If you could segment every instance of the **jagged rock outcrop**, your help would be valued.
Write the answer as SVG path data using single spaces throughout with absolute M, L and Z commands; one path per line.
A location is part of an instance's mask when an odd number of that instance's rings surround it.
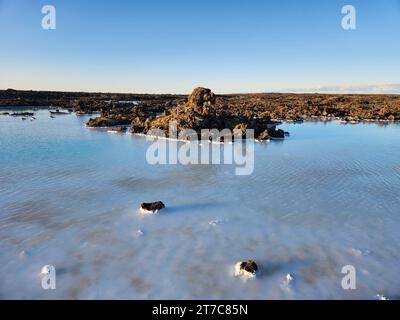
M 215 115 L 215 96 L 213 92 L 209 89 L 201 87 L 198 87 L 193 90 L 188 99 L 188 101 L 187 105 L 195 112 L 199 114 L 205 115 L 209 115 L 210 113 L 214 113 Z
M 229 129 L 231 133 L 236 134 L 240 133 L 243 137 L 250 138 L 255 138 L 259 140 L 268 140 L 272 138 L 284 138 L 285 134 L 283 130 L 276 130 L 277 122 L 273 122 L 268 114 L 261 114 L 255 110 L 216 107 L 217 99 L 214 93 L 209 89 L 201 87 L 197 87 L 192 92 L 186 101 L 180 99 L 170 100 L 164 103 L 153 101 L 142 102 L 128 109 L 112 103 L 106 108 L 102 110 L 102 115 L 97 118 L 88 120 L 87 127 L 108 127 L 131 124 L 131 133 L 136 134 L 154 134 L 155 129 L 161 130 L 165 136 L 169 136 L 173 133 L 175 137 L 185 129 L 192 129 L 193 133 L 180 138 L 189 140 L 196 139 L 202 139 L 201 132 L 204 128 L 208 130 L 216 129 L 220 132 L 225 129 Z M 246 129 L 254 129 L 254 136 L 246 137 Z M 214 138 L 224 142 L 226 137 L 215 137 Z
M 245 137 L 246 129 L 254 129 L 254 137 L 262 140 L 266 140 L 272 137 L 284 137 L 284 132 L 281 130 L 276 130 L 274 124 L 268 116 L 256 116 L 253 112 L 249 111 L 242 114 L 234 114 L 226 110 L 217 110 L 215 106 L 216 100 L 214 93 L 210 89 L 199 87 L 193 90 L 186 103 L 182 103 L 158 116 L 145 118 L 141 117 L 135 117 L 132 121 L 131 133 L 143 133 L 147 134 L 151 130 L 160 129 L 168 136 L 170 132 L 170 126 L 173 122 L 176 126 L 177 133 L 185 129 L 193 129 L 197 134 L 197 138 L 201 140 L 201 129 L 216 129 L 218 130 L 229 129 L 232 133 L 239 132 Z M 271 126 L 267 130 L 267 123 Z

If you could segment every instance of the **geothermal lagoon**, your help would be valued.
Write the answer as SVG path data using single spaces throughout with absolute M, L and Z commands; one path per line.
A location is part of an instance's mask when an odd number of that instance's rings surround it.
M 377 299 L 379 294 L 391 299 L 400 298 L 400 279 L 398 275 L 400 252 L 400 128 L 399 124 L 370 124 L 342 125 L 337 121 L 294 124 L 284 123 L 280 128 L 291 133 L 285 140 L 258 143 L 254 144 L 254 171 L 249 175 L 239 176 L 235 174 L 235 165 L 151 165 L 146 160 L 146 152 L 151 143 L 144 138 L 127 133 L 109 134 L 106 129 L 89 129 L 84 126 L 90 117 L 71 114 L 49 118 L 49 110 L 37 110 L 34 119 L 23 121 L 18 117 L 0 116 L 0 274 L 0 298 L 5 299 L 326 299 Z M 250 260 L 256 260 L 260 273 L 253 279 L 235 278 L 235 263 Z M 42 290 L 40 269 L 46 265 L 54 265 L 57 276 L 57 290 Z M 357 290 L 344 290 L 341 285 L 344 275 L 340 272 L 345 265 L 353 265 L 357 273 Z M 162 200 L 166 208 L 153 215 L 141 215 L 138 209 L 141 203 Z

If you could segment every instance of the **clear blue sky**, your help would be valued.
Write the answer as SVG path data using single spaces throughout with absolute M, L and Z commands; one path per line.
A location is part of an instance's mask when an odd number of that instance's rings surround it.
M 0 88 L 97 91 L 114 92 L 144 92 L 187 93 L 194 87 L 200 85 L 210 87 L 217 93 L 244 92 L 299 91 L 321 91 L 400 92 L 400 0 L 318 0 L 204 0 L 200 1 L 182 0 L 110 1 L 78 0 L 0 0 Z M 347 32 L 341 28 L 341 7 L 347 4 L 353 4 L 357 10 L 357 30 Z M 41 27 L 42 5 L 53 4 L 57 11 L 57 29 L 44 31 Z

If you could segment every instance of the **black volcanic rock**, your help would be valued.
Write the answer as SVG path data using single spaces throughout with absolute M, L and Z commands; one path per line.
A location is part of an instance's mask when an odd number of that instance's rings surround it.
M 226 113 L 236 117 L 240 116 L 249 119 L 251 115 L 259 117 L 266 117 L 297 122 L 312 118 L 325 120 L 349 117 L 362 121 L 400 121 L 400 95 L 311 94 L 273 93 L 217 95 L 212 97 L 211 93 L 200 88 L 187 102 L 198 105 L 197 112 L 201 114 L 205 102 L 210 102 L 212 106 L 215 98 L 215 109 L 218 114 Z M 162 94 L 129 94 L 73 92 L 63 92 L 20 90 L 6 89 L 8 90 L 0 90 L 0 106 L 8 106 L 12 107 L 21 106 L 50 106 L 71 109 L 87 114 L 97 111 L 101 111 L 103 116 L 109 118 L 118 117 L 117 113 L 125 115 L 131 120 L 137 116 L 136 111 L 132 111 L 133 103 L 125 103 L 131 101 L 139 102 L 138 107 L 141 113 L 151 113 L 155 114 L 168 113 L 173 108 L 184 103 L 187 96 Z
M 283 138 L 281 139 L 285 138 L 286 135 L 284 130 L 278 129 L 277 131 L 276 127 L 273 127 L 267 130 L 267 131 L 270 137 L 275 138 Z
M 15 112 L 9 115 L 12 115 L 10 116 L 17 117 L 30 117 L 34 116 L 34 113 L 30 112 Z
M 156 212 L 164 208 L 165 208 L 165 206 L 163 202 L 159 201 L 155 202 L 149 203 L 142 203 L 140 207 L 142 210 L 150 212 Z
M 246 261 L 238 262 L 235 266 L 235 276 L 242 276 L 255 277 L 259 269 L 258 266 L 255 261 L 251 260 Z
M 109 131 L 111 132 L 120 133 L 125 133 L 127 131 L 127 127 L 126 126 L 122 126 L 122 127 L 111 128 Z
M 135 117 L 132 121 L 131 133 L 142 133 L 147 134 L 150 130 L 159 129 L 163 131 L 167 136 L 170 132 L 169 127 L 171 123 L 176 123 L 178 133 L 185 129 L 192 129 L 196 131 L 199 139 L 202 129 L 216 129 L 220 131 L 224 129 L 229 129 L 233 134 L 235 130 L 245 136 L 246 129 L 253 129 L 255 138 L 259 137 L 264 140 L 270 137 L 281 137 L 281 130 L 275 130 L 276 124 L 271 122 L 270 116 L 258 116 L 254 113 L 249 111 L 232 112 L 231 110 L 222 110 L 218 111 L 215 104 L 216 100 L 215 96 L 210 89 L 199 87 L 193 90 L 186 103 L 182 103 L 160 115 L 148 117 Z M 267 129 L 267 125 L 273 123 L 273 127 Z M 269 135 L 264 134 L 266 129 Z
M 199 114 L 207 115 L 211 113 L 211 112 L 215 112 L 215 96 L 213 92 L 209 89 L 201 87 L 198 87 L 193 90 L 188 99 L 187 105 L 191 108 L 193 109 L 193 111 Z
M 88 127 L 110 127 L 120 125 L 125 125 L 130 124 L 130 120 L 126 118 L 115 118 L 117 119 L 111 118 L 102 117 L 98 117 L 93 119 L 91 118 L 90 118 L 86 125 Z

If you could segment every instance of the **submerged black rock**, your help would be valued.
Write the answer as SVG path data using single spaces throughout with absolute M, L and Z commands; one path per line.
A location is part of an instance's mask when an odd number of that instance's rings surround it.
M 244 275 L 245 276 L 251 277 L 255 277 L 259 269 L 255 261 L 251 260 L 246 261 L 248 262 L 238 262 L 235 267 L 235 275 L 238 276 Z
M 56 110 L 49 110 L 50 114 L 55 115 L 67 115 L 71 112 L 62 111 L 58 109 Z
M 248 272 L 254 274 L 258 271 L 258 267 L 255 261 L 251 260 L 249 260 L 249 261 L 241 263 L 241 269 L 243 269 Z
M 30 117 L 34 116 L 34 113 L 30 112 L 15 112 L 11 114 L 11 116 L 16 117 Z
M 152 212 L 156 212 L 164 208 L 165 208 L 165 206 L 163 202 L 159 201 L 155 202 L 149 203 L 142 203 L 141 205 L 141 209 L 145 211 Z

